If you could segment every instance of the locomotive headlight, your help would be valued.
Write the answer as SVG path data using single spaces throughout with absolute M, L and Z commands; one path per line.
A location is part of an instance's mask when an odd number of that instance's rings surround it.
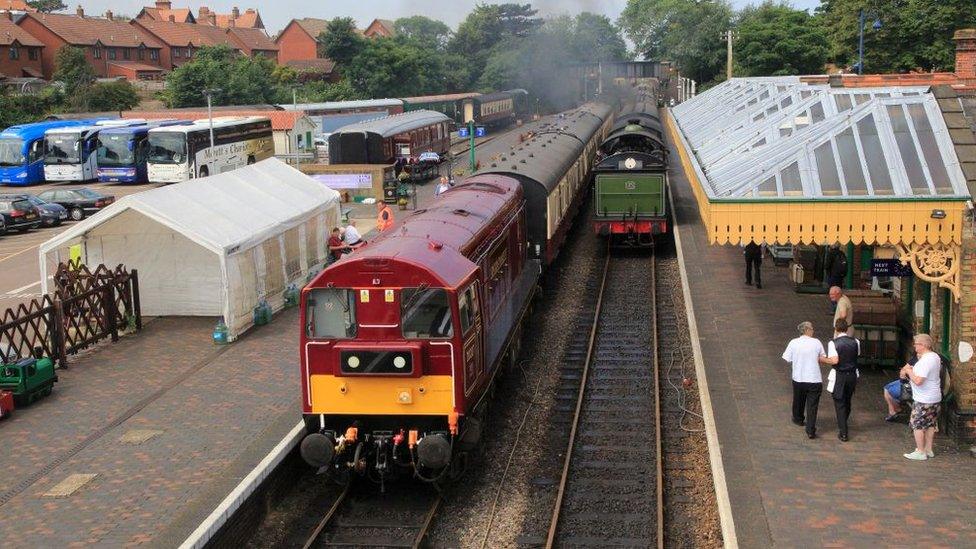
M 356 356 L 350 356 L 347 360 L 347 365 L 351 368 L 355 369 L 359 367 L 360 363 L 360 359 Z
M 393 359 L 393 363 L 396 368 L 401 369 L 405 367 L 406 365 L 406 359 L 402 356 L 397 356 Z

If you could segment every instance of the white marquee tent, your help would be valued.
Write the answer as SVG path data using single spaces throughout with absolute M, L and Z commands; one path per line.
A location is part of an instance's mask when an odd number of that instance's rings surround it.
M 69 247 L 80 244 L 85 265 L 125 265 L 129 270 L 138 269 L 142 313 L 148 316 L 223 316 L 233 339 L 253 324 L 253 310 L 263 297 L 275 310 L 283 306 L 283 293 L 291 282 L 301 288 L 309 271 L 320 266 L 326 260 L 328 231 L 339 223 L 340 211 L 338 193 L 274 158 L 242 168 L 205 178 L 153 189 L 124 197 L 93 216 L 70 227 L 39 247 L 42 288 L 47 293 L 49 260 L 55 264 L 69 258 Z

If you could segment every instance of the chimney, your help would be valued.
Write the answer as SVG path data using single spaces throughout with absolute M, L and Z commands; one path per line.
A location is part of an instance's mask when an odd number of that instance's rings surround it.
M 956 43 L 955 74 L 960 78 L 965 79 L 976 79 L 976 29 L 961 29 L 956 31 L 953 38 Z
M 76 15 L 79 17 L 84 17 L 85 14 L 84 13 L 83 7 L 80 5 L 78 5 L 76 9 Z
M 210 11 L 208 7 L 206 6 L 200 6 L 199 9 L 198 14 L 199 12 L 198 18 L 201 19 L 206 19 L 207 15 Z
M 163 10 L 167 10 L 171 9 L 171 5 L 172 5 L 170 0 L 156 0 L 155 5 L 157 9 Z
M 212 12 L 211 12 L 207 14 L 206 20 L 210 26 L 217 26 L 216 19 L 216 13 Z
M 112 11 L 111 10 L 107 10 L 105 13 L 105 18 L 110 21 L 112 21 L 114 20 L 114 16 Z
M 171 22 L 175 22 L 175 16 L 174 14 L 170 14 L 168 17 L 168 21 Z
M 240 17 L 240 12 L 239 8 L 235 6 L 235 7 L 232 8 L 232 19 L 236 19 Z

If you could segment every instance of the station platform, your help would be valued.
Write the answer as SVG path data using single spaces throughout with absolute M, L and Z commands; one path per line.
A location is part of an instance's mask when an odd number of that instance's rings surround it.
M 297 424 L 299 384 L 296 363 L 298 308 L 277 315 L 271 324 L 252 329 L 232 345 L 216 347 L 211 340 L 214 318 L 157 318 L 146 323 L 142 332 L 95 349 L 69 362 L 51 396 L 17 411 L 11 419 L 0 422 L 3 461 L 0 478 L 0 547 L 128 546 L 133 545 L 178 546 L 249 471 Z
M 736 535 L 739 547 L 887 547 L 891 546 L 976 547 L 976 478 L 973 459 L 944 436 L 936 435 L 935 459 L 915 463 L 901 456 L 915 447 L 908 425 L 884 423 L 883 384 L 897 377 L 895 371 L 863 369 L 855 392 L 849 443 L 839 441 L 832 399 L 826 391 L 821 397 L 816 440 L 807 439 L 803 428 L 791 424 L 791 368 L 780 356 L 802 320 L 812 321 L 818 338 L 825 341 L 832 336 L 830 304 L 826 296 L 795 294 L 784 267 L 774 267 L 770 259 L 762 263 L 762 290 L 744 284 L 744 259 L 739 246 L 709 246 L 696 201 L 673 146 L 670 182 L 676 206 L 675 213 L 699 337 L 699 341 Z

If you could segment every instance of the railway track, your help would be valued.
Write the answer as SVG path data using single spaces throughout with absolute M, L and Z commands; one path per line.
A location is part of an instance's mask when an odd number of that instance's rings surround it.
M 580 321 L 581 332 L 589 335 L 572 342 L 566 354 L 559 389 L 557 411 L 569 415 L 570 430 L 561 477 L 545 546 L 592 546 L 663 547 L 663 494 L 659 383 L 657 348 L 656 257 L 652 254 L 612 255 L 608 252 L 596 298 L 583 306 L 589 321 Z
M 441 496 L 435 489 L 409 482 L 402 486 L 388 486 L 385 492 L 367 488 L 360 490 L 348 485 L 329 508 L 313 531 L 309 534 L 303 548 L 333 547 L 378 548 L 418 548 L 424 540 L 442 501 Z

